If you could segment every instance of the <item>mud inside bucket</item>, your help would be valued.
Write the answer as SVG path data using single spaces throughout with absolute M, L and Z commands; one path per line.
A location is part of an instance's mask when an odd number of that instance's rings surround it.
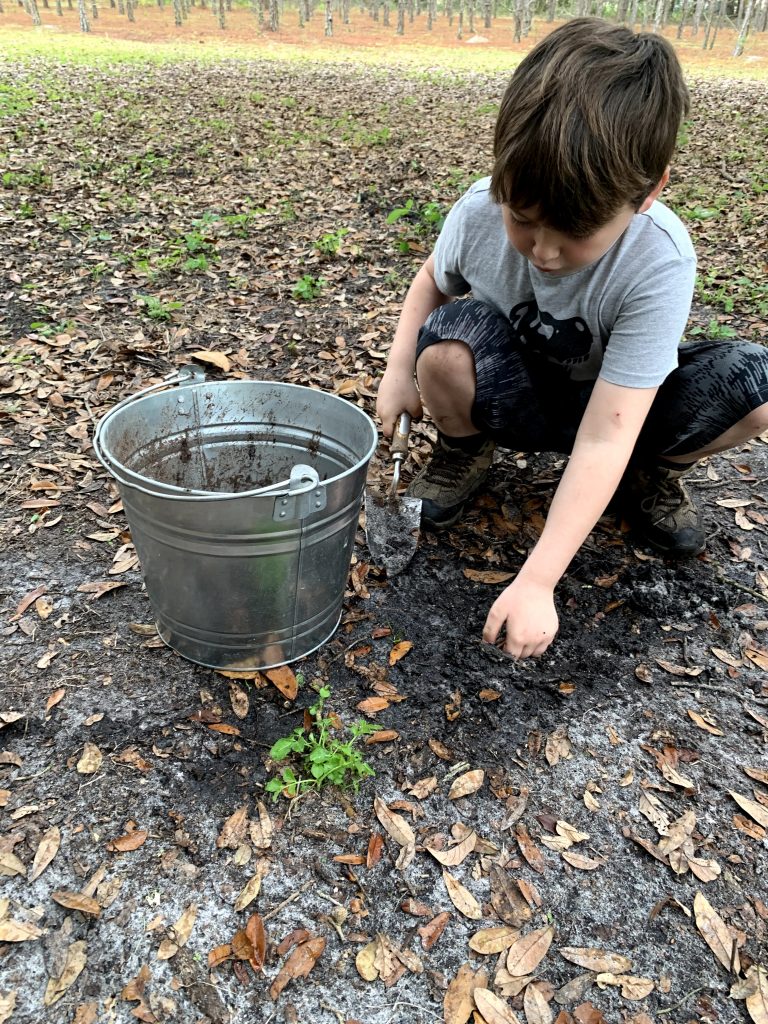
M 99 458 L 116 478 L 160 635 L 173 649 L 193 661 L 216 668 L 266 668 L 292 661 L 313 651 L 331 636 L 339 621 L 368 464 L 378 438 L 372 420 L 355 406 L 333 395 L 293 385 L 254 381 L 212 382 L 197 381 L 146 392 L 117 406 L 98 424 L 95 445 Z

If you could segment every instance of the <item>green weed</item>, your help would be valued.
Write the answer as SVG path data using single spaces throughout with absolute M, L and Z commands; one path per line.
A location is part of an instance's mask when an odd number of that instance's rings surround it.
M 328 783 L 343 787 L 351 786 L 356 792 L 362 779 L 376 774 L 356 747 L 362 738 L 378 731 L 381 727 L 361 719 L 343 729 L 350 738 L 345 740 L 334 734 L 338 729 L 338 719 L 324 713 L 325 704 L 331 693 L 327 686 L 319 689 L 318 700 L 308 709 L 312 724 L 309 730 L 299 727 L 288 736 L 280 739 L 271 747 L 270 756 L 275 762 L 282 762 L 293 756 L 298 758 L 297 773 L 289 766 L 283 767 L 278 775 L 270 780 L 265 788 L 275 801 L 282 795 L 292 799 L 308 791 L 317 790 Z
M 137 296 L 143 305 L 147 314 L 151 319 L 159 321 L 167 321 L 171 319 L 174 312 L 182 308 L 182 303 L 177 301 L 163 301 L 151 295 L 142 294 Z
M 311 301 L 318 297 L 327 283 L 322 277 L 316 278 L 308 274 L 304 274 L 292 288 L 292 295 L 296 298 L 302 301 Z
M 737 331 L 729 326 L 721 324 L 715 318 L 711 319 L 706 327 L 695 327 L 688 331 L 688 336 L 692 338 L 701 337 L 710 340 L 730 339 L 737 336 Z
M 313 243 L 313 248 L 322 255 L 327 256 L 333 256 L 338 254 L 344 237 L 349 234 L 349 229 L 345 228 L 341 228 L 333 232 L 327 233 L 323 235 Z

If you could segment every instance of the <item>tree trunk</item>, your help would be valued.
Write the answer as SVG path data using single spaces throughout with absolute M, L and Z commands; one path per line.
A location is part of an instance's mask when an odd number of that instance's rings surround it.
M 628 0 L 619 0 L 617 8 L 617 13 L 616 17 L 618 23 L 622 24 L 626 23 L 627 18 Z
M 743 55 L 744 46 L 750 29 L 750 25 L 754 11 L 754 0 L 748 0 L 747 6 L 737 41 L 733 53 L 734 58 Z
M 463 38 L 464 7 L 464 0 L 459 0 L 458 24 L 457 33 L 457 39 L 462 40 Z
M 482 5 L 484 21 L 484 28 L 489 31 L 492 27 L 492 15 L 491 0 L 483 0 Z
M 523 5 L 523 36 L 526 37 L 530 34 L 533 22 L 533 4 L 534 0 L 524 0 Z
M 126 0 L 126 12 L 129 23 L 135 23 L 134 4 L 133 0 Z
M 32 20 L 35 26 L 41 26 L 41 20 L 36 0 L 25 0 L 25 8 Z
M 182 11 L 181 6 L 181 0 L 173 0 L 174 20 L 176 27 L 180 27 L 183 23 Z
M 683 0 L 683 1 L 677 33 L 677 38 L 678 40 L 682 38 L 685 21 L 688 13 L 688 0 Z
M 413 24 L 415 16 L 415 4 L 414 0 L 407 0 L 407 5 L 409 21 L 410 24 Z
M 549 0 L 547 11 L 547 17 L 546 19 L 548 23 L 552 23 L 555 19 L 557 11 L 557 0 Z
M 63 17 L 63 13 L 62 0 L 56 0 L 56 11 L 58 16 Z
M 696 0 L 694 10 L 692 26 L 692 37 L 696 37 L 699 31 L 700 25 L 705 3 L 705 0 Z
M 468 27 L 471 35 L 475 35 L 474 15 L 475 17 L 475 4 L 476 0 L 468 0 L 467 6 L 468 12 Z
M 117 0 L 117 4 L 118 14 L 121 16 L 125 14 L 125 8 L 123 0 Z
M 85 2 L 85 0 L 78 0 L 78 10 L 80 27 L 82 32 L 90 32 L 90 27 Z
M 98 20 L 99 14 L 97 3 L 93 0 L 92 0 L 91 7 L 91 13 L 93 20 Z
M 350 25 L 350 0 L 342 0 L 342 23 L 346 25 Z
M 383 22 L 384 26 L 389 27 L 390 25 L 390 0 L 383 0 Z
M 405 0 L 397 0 L 397 19 L 396 34 L 401 36 L 404 35 L 405 9 Z
M 523 16 L 523 0 L 516 0 L 513 12 L 513 42 L 520 42 L 522 38 Z
M 663 27 L 664 19 L 665 0 L 656 0 L 654 17 L 653 22 L 653 30 L 655 33 L 659 33 Z
M 269 30 L 276 33 L 279 29 L 279 9 L 277 0 L 269 0 Z
M 712 35 L 709 48 L 712 49 L 714 47 L 718 32 L 726 16 L 727 10 L 727 0 L 720 0 L 719 6 L 715 23 L 714 31 Z
M 333 21 L 332 0 L 326 0 L 325 7 L 325 37 L 333 37 Z
M 448 17 L 449 27 L 453 27 L 453 19 L 454 15 L 453 8 L 453 0 L 446 0 L 445 7 L 445 12 Z

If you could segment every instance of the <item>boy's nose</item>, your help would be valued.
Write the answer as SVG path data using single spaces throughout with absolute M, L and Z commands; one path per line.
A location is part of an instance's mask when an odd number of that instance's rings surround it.
M 545 264 L 549 262 L 554 262 L 558 257 L 560 253 L 560 249 L 555 239 L 546 233 L 538 233 L 534 239 L 533 252 L 534 259 L 541 264 Z

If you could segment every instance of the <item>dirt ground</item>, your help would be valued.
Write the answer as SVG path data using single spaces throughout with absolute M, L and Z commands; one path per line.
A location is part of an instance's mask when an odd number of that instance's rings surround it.
M 259 378 L 325 387 L 372 412 L 377 377 L 408 276 L 431 242 L 422 212 L 429 202 L 448 204 L 485 158 L 468 142 L 493 122 L 482 97 L 498 95 L 501 79 L 398 78 L 350 69 L 261 65 L 109 70 L 59 68 L 43 63 L 4 69 L 18 108 L 2 124 L 12 181 L 0 212 L 0 471 L 2 484 L 0 774 L 0 1020 L 57 1024 L 139 1020 L 399 1024 L 470 1019 L 449 1009 L 464 964 L 484 974 L 521 1021 L 702 1023 L 759 1020 L 768 917 L 766 871 L 768 687 L 767 441 L 760 440 L 696 468 L 692 483 L 711 538 L 704 556 L 677 566 L 653 557 L 606 517 L 573 562 L 558 591 L 561 632 L 542 660 L 516 663 L 479 640 L 488 606 L 534 542 L 562 466 L 552 457 L 500 452 L 488 486 L 462 524 L 443 536 L 423 535 L 412 565 L 391 580 L 372 563 L 360 529 L 339 631 L 320 651 L 294 665 L 301 686 L 294 702 L 261 676 L 238 681 L 181 659 L 158 640 L 116 490 L 90 449 L 94 421 L 120 399 L 197 356 L 213 379 Z M 271 744 L 298 726 L 319 685 L 331 688 L 329 707 L 348 724 L 364 699 L 385 696 L 375 719 L 392 737 L 363 749 L 376 774 L 355 792 L 332 789 L 290 803 L 264 801 Z M 499 956 L 468 946 L 478 930 L 504 926 L 549 946 L 519 984 L 497 972 Z M 733 312 L 697 305 L 692 323 L 764 338 L 765 318 L 746 296 Z M 759 137 L 764 93 L 701 86 L 702 106 L 754 112 Z M 315 967 L 272 1000 L 268 990 L 297 947 L 326 942 Z M 267 933 L 262 970 L 237 957 L 237 936 L 256 911 Z M 682 204 L 692 166 L 708 188 L 706 143 L 681 160 L 676 196 Z M 452 888 L 432 850 L 445 854 L 475 830 L 469 854 L 446 869 L 464 889 Z M 572 947 L 625 956 L 620 968 L 574 964 Z M 719 256 L 711 222 L 692 222 L 709 269 Z M 317 301 L 301 300 L 292 289 L 301 277 L 324 280 Z M 412 864 L 398 867 L 404 830 L 393 811 L 413 830 Z M 759 221 L 743 226 L 731 266 L 744 259 Z M 479 770 L 474 793 L 449 797 L 455 778 Z M 418 428 L 410 469 L 427 457 L 428 427 Z M 313 245 L 341 226 L 348 230 L 330 256 Z M 388 213 L 412 197 L 409 215 L 387 224 Z M 377 935 L 375 980 L 364 954 Z M 752 156 L 728 168 L 746 181 Z M 452 125 L 451 140 L 436 137 L 435 124 Z M 178 134 L 167 132 L 170 95 Z M 235 946 L 215 968 L 210 954 Z

